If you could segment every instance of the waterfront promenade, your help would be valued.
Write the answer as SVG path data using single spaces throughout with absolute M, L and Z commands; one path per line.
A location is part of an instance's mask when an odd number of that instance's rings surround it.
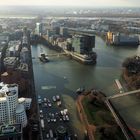
M 82 100 L 84 99 L 84 95 L 81 95 L 80 97 L 79 95 L 76 103 L 78 111 L 81 121 L 83 124 L 83 126 L 85 130 L 85 134 L 87 134 L 89 139 L 90 140 L 95 140 L 94 135 L 93 135 L 96 129 L 97 128 L 93 125 L 89 124 L 88 120 L 86 115 L 82 104 Z

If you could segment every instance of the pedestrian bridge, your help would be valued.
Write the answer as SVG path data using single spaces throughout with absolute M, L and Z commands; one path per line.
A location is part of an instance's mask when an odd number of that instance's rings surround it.
M 67 54 L 63 52 L 64 53 L 59 53 L 47 54 L 48 57 L 54 56 L 58 56 L 65 55 Z
M 111 96 L 107 97 L 107 99 L 112 99 L 124 96 L 133 94 L 140 93 L 140 89 L 136 90 L 123 93 L 121 93 Z

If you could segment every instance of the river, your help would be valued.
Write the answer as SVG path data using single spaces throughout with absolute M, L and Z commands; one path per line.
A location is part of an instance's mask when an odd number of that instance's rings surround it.
M 118 91 L 114 81 L 116 78 L 119 79 L 121 75 L 122 71 L 121 69 L 122 63 L 126 57 L 129 57 L 135 55 L 140 54 L 140 47 L 136 48 L 131 47 L 119 47 L 107 46 L 102 38 L 96 37 L 96 42 L 94 51 L 97 53 L 97 64 L 93 66 L 94 65 L 83 65 L 76 61 L 65 56 L 61 56 L 57 55 L 55 56 L 49 57 L 50 61 L 49 63 L 44 64 L 39 61 L 38 58 L 40 47 L 42 47 L 47 54 L 58 54 L 58 52 L 51 50 L 46 47 L 41 45 L 33 46 L 32 47 L 33 67 L 34 73 L 35 85 L 36 93 L 42 96 L 51 98 L 53 95 L 60 94 L 63 100 L 65 107 L 69 109 L 71 117 L 72 122 L 72 126 L 79 136 L 81 136 L 80 140 L 82 140 L 82 135 L 83 131 L 81 123 L 79 120 L 75 106 L 75 102 L 76 96 L 75 92 L 77 88 L 83 86 L 87 89 L 95 88 L 100 90 L 104 92 L 108 96 L 116 94 Z M 118 110 L 121 109 L 120 113 L 126 117 L 126 110 L 122 111 L 122 101 L 132 104 L 131 99 L 132 98 L 124 98 L 120 100 L 115 100 L 114 103 Z M 140 124 L 140 113 L 137 113 L 137 117 L 133 117 L 133 121 L 134 121 Z M 125 120 L 133 122 L 131 119 L 132 115 Z M 134 112 L 135 110 L 133 107 L 130 111 Z M 127 108 L 127 113 L 130 113 Z

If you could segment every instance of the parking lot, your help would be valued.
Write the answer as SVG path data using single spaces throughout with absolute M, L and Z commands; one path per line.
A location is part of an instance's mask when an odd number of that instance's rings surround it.
M 63 102 L 60 95 L 55 95 L 57 96 L 52 96 L 52 98 L 50 98 L 38 96 L 39 111 L 40 121 L 42 135 L 42 139 L 45 140 L 60 140 L 58 139 L 64 140 L 62 139 L 68 140 L 77 139 L 77 136 L 73 131 L 70 124 L 71 122 L 71 118 L 69 112 L 69 110 L 63 106 Z M 62 129 L 64 133 L 59 135 L 59 132 L 63 132 L 59 129 Z M 63 139 L 61 138 L 64 137 Z

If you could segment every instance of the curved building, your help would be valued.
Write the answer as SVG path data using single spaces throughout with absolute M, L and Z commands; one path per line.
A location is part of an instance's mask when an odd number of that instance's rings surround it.
M 0 122 L 8 123 L 7 122 L 10 124 L 15 123 L 15 114 L 18 98 L 18 85 L 16 84 L 8 84 L 10 85 L 6 84 L 0 83 L 0 89 L 1 87 L 0 92 L 0 109 L 2 113 L 0 113 Z
M 27 118 L 26 114 L 25 109 L 30 109 L 30 107 L 32 99 L 28 98 L 19 98 L 18 100 L 18 85 L 16 84 L 8 84 L 0 83 L 0 124 L 8 124 L 21 123 L 24 128 L 27 124 Z
M 12 85 L 8 85 L 9 92 L 7 92 L 7 96 L 6 99 L 7 97 L 8 111 L 8 115 L 10 124 L 16 123 L 15 122 L 15 116 L 16 108 L 18 101 L 18 85 L 14 84 Z
M 0 94 L 0 124 L 4 123 L 8 121 L 7 107 L 7 104 L 6 97 L 3 97 L 1 93 Z
M 21 123 L 22 125 L 22 127 L 26 127 L 27 123 L 27 118 L 25 110 L 24 105 L 20 104 L 19 103 L 16 109 L 16 121 L 17 123 Z

